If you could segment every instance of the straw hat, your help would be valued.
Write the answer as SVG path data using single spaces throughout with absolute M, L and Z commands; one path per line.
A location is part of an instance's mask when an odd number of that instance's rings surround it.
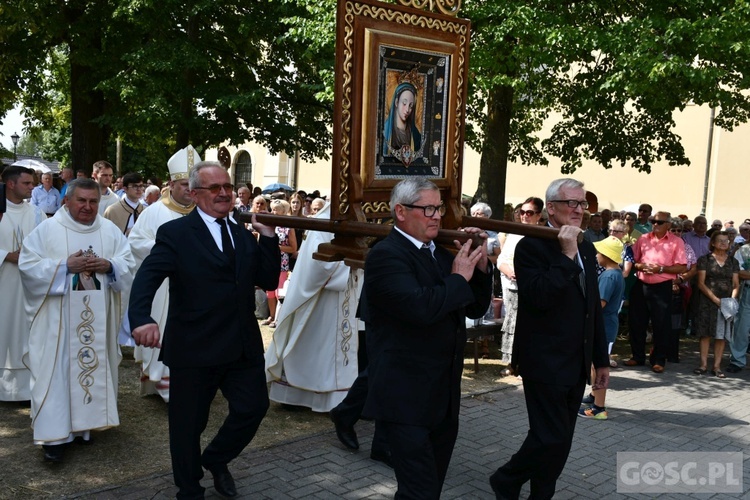
M 594 243 L 597 252 L 603 255 L 618 264 L 622 264 L 622 259 L 623 243 L 616 236 L 610 236 L 602 240 Z

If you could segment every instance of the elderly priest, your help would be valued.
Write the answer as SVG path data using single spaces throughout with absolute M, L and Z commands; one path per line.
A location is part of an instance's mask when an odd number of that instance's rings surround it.
M 41 224 L 24 239 L 19 259 L 19 268 L 22 278 L 26 312 L 31 322 L 30 341 L 23 360 L 31 371 L 31 412 L 34 442 L 43 446 L 45 461 L 62 461 L 65 446 L 75 440 L 85 443 L 91 442 L 90 431 L 108 428 L 119 424 L 116 400 L 118 384 L 117 368 L 122 357 L 117 342 L 117 333 L 122 316 L 120 293 L 128 287 L 134 262 L 125 236 L 114 224 L 98 215 L 100 189 L 94 180 L 79 179 L 68 183 L 65 207 Z

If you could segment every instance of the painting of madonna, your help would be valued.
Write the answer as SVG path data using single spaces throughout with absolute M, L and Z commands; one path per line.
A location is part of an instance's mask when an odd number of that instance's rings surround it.
M 416 86 L 409 82 L 403 82 L 398 85 L 394 91 L 389 112 L 384 124 L 382 154 L 389 157 L 396 156 L 403 159 L 413 157 L 414 153 L 420 150 L 422 143 L 422 136 L 415 122 L 415 106 L 418 94 Z M 408 161 L 404 162 L 408 165 Z

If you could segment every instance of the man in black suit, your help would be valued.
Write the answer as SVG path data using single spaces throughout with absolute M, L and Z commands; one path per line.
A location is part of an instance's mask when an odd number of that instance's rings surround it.
M 395 226 L 387 238 L 375 245 L 366 259 L 363 296 L 360 300 L 360 311 L 366 324 L 369 364 L 369 389 L 363 415 L 374 419 L 385 431 L 398 484 L 397 499 L 410 498 L 438 499 L 440 495 L 457 434 L 464 346 L 466 341 L 465 316 L 476 318 L 485 314 L 491 299 L 491 275 L 486 252 L 486 242 L 472 250 L 470 240 L 463 245 L 455 244 L 459 249 L 455 259 L 448 250 L 434 245 L 444 210 L 438 189 L 433 183 L 422 178 L 409 178 L 396 185 L 392 191 L 390 204 Z M 480 233 L 480 229 L 470 228 L 466 232 Z
M 259 241 L 227 216 L 232 208 L 232 186 L 226 170 L 217 162 L 201 162 L 190 172 L 189 185 L 197 208 L 185 217 L 164 224 L 158 229 L 155 245 L 137 273 L 130 296 L 129 317 L 135 343 L 148 347 L 162 347 L 160 358 L 170 369 L 169 433 L 173 470 L 179 498 L 203 498 L 204 489 L 200 484 L 204 468 L 212 472 L 216 490 L 225 497 L 237 496 L 234 482 L 227 466 L 251 441 L 269 406 L 264 369 L 264 354 L 262 340 L 254 312 L 254 286 L 272 290 L 277 286 L 280 266 L 280 254 L 274 228 L 252 221 L 253 229 L 260 234 Z M 217 434 L 201 455 L 200 437 L 207 424 L 210 406 L 218 388 L 229 402 L 229 414 Z M 155 320 L 150 317 L 151 305 L 155 293 L 165 278 L 170 280 L 169 310 L 163 340 Z
M 554 495 L 556 481 L 563 469 L 571 447 L 577 415 L 592 362 L 596 370 L 595 389 L 608 387 L 609 363 L 597 282 L 595 250 L 590 242 L 582 240 L 578 243 L 583 212 L 588 206 L 582 182 L 567 178 L 553 181 L 547 189 L 546 200 L 550 226 L 560 229 L 557 241 L 525 236 L 517 245 L 514 262 L 518 286 L 519 304 L 515 339 L 513 351 L 522 377 L 530 428 L 524 443 L 516 454 L 490 477 L 490 483 L 497 498 L 518 498 L 523 484 L 530 481 L 532 499 L 549 499 Z

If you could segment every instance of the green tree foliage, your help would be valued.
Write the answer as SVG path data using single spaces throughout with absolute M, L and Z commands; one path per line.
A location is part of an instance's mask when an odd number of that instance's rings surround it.
M 176 149 L 191 143 L 200 151 L 228 140 L 235 145 L 250 140 L 265 144 L 273 152 L 298 150 L 304 158 L 323 157 L 330 148 L 331 98 L 324 85 L 333 66 L 333 45 L 311 43 L 304 33 L 304 24 L 321 12 L 288 0 L 247 2 L 239 0 L 71 0 L 67 1 L 27 0 L 9 8 L 0 7 L 0 41 L 7 50 L 0 65 L 0 114 L 20 101 L 34 128 L 53 131 L 56 138 L 70 136 L 68 155 L 72 165 L 90 169 L 94 160 L 108 157 L 117 136 L 142 158 L 132 160 L 136 164 L 151 164 L 156 174 L 163 174 L 167 158 Z M 331 23 L 334 13 L 324 13 Z M 65 148 L 65 141 L 56 141 L 60 148 Z
M 464 14 L 473 22 L 469 108 L 470 125 L 468 135 L 471 145 L 483 153 L 477 197 L 489 200 L 495 212 L 503 203 L 507 160 L 546 165 L 551 156 L 563 160 L 562 173 L 571 174 L 588 158 L 607 168 L 629 166 L 648 173 L 656 161 L 666 161 L 671 165 L 690 163 L 674 130 L 673 113 L 691 103 L 717 107 L 716 124 L 728 130 L 748 120 L 750 104 L 746 90 L 750 87 L 750 3 L 745 0 L 720 2 L 715 0 L 610 2 L 606 1 L 561 2 L 466 0 Z M 540 138 L 538 134 L 552 111 L 558 116 L 549 137 Z
M 123 138 L 130 165 L 150 165 L 151 172 L 163 176 L 166 157 L 189 142 L 201 151 L 227 140 L 235 145 L 253 139 L 274 151 L 300 151 L 305 158 L 325 156 L 331 145 L 336 0 L 24 0 L 0 5 L 0 116 L 19 101 L 35 127 L 50 135 L 45 144 L 59 153 L 68 151 L 71 166 L 89 168 L 94 158 L 111 157 L 116 136 Z M 546 2 L 529 0 L 465 0 L 461 15 L 472 20 L 467 139 L 482 155 L 477 197 L 488 201 L 497 215 L 502 213 L 508 161 L 546 165 L 553 156 L 563 161 L 563 173 L 572 173 L 588 158 L 607 168 L 626 165 L 648 173 L 657 160 L 679 165 L 689 163 L 675 130 L 673 114 L 692 102 L 717 108 L 716 125 L 729 130 L 748 119 L 750 104 L 745 90 L 750 87 L 750 1 L 744 0 L 627 1 Z M 556 120 L 549 137 L 538 135 L 553 112 Z

